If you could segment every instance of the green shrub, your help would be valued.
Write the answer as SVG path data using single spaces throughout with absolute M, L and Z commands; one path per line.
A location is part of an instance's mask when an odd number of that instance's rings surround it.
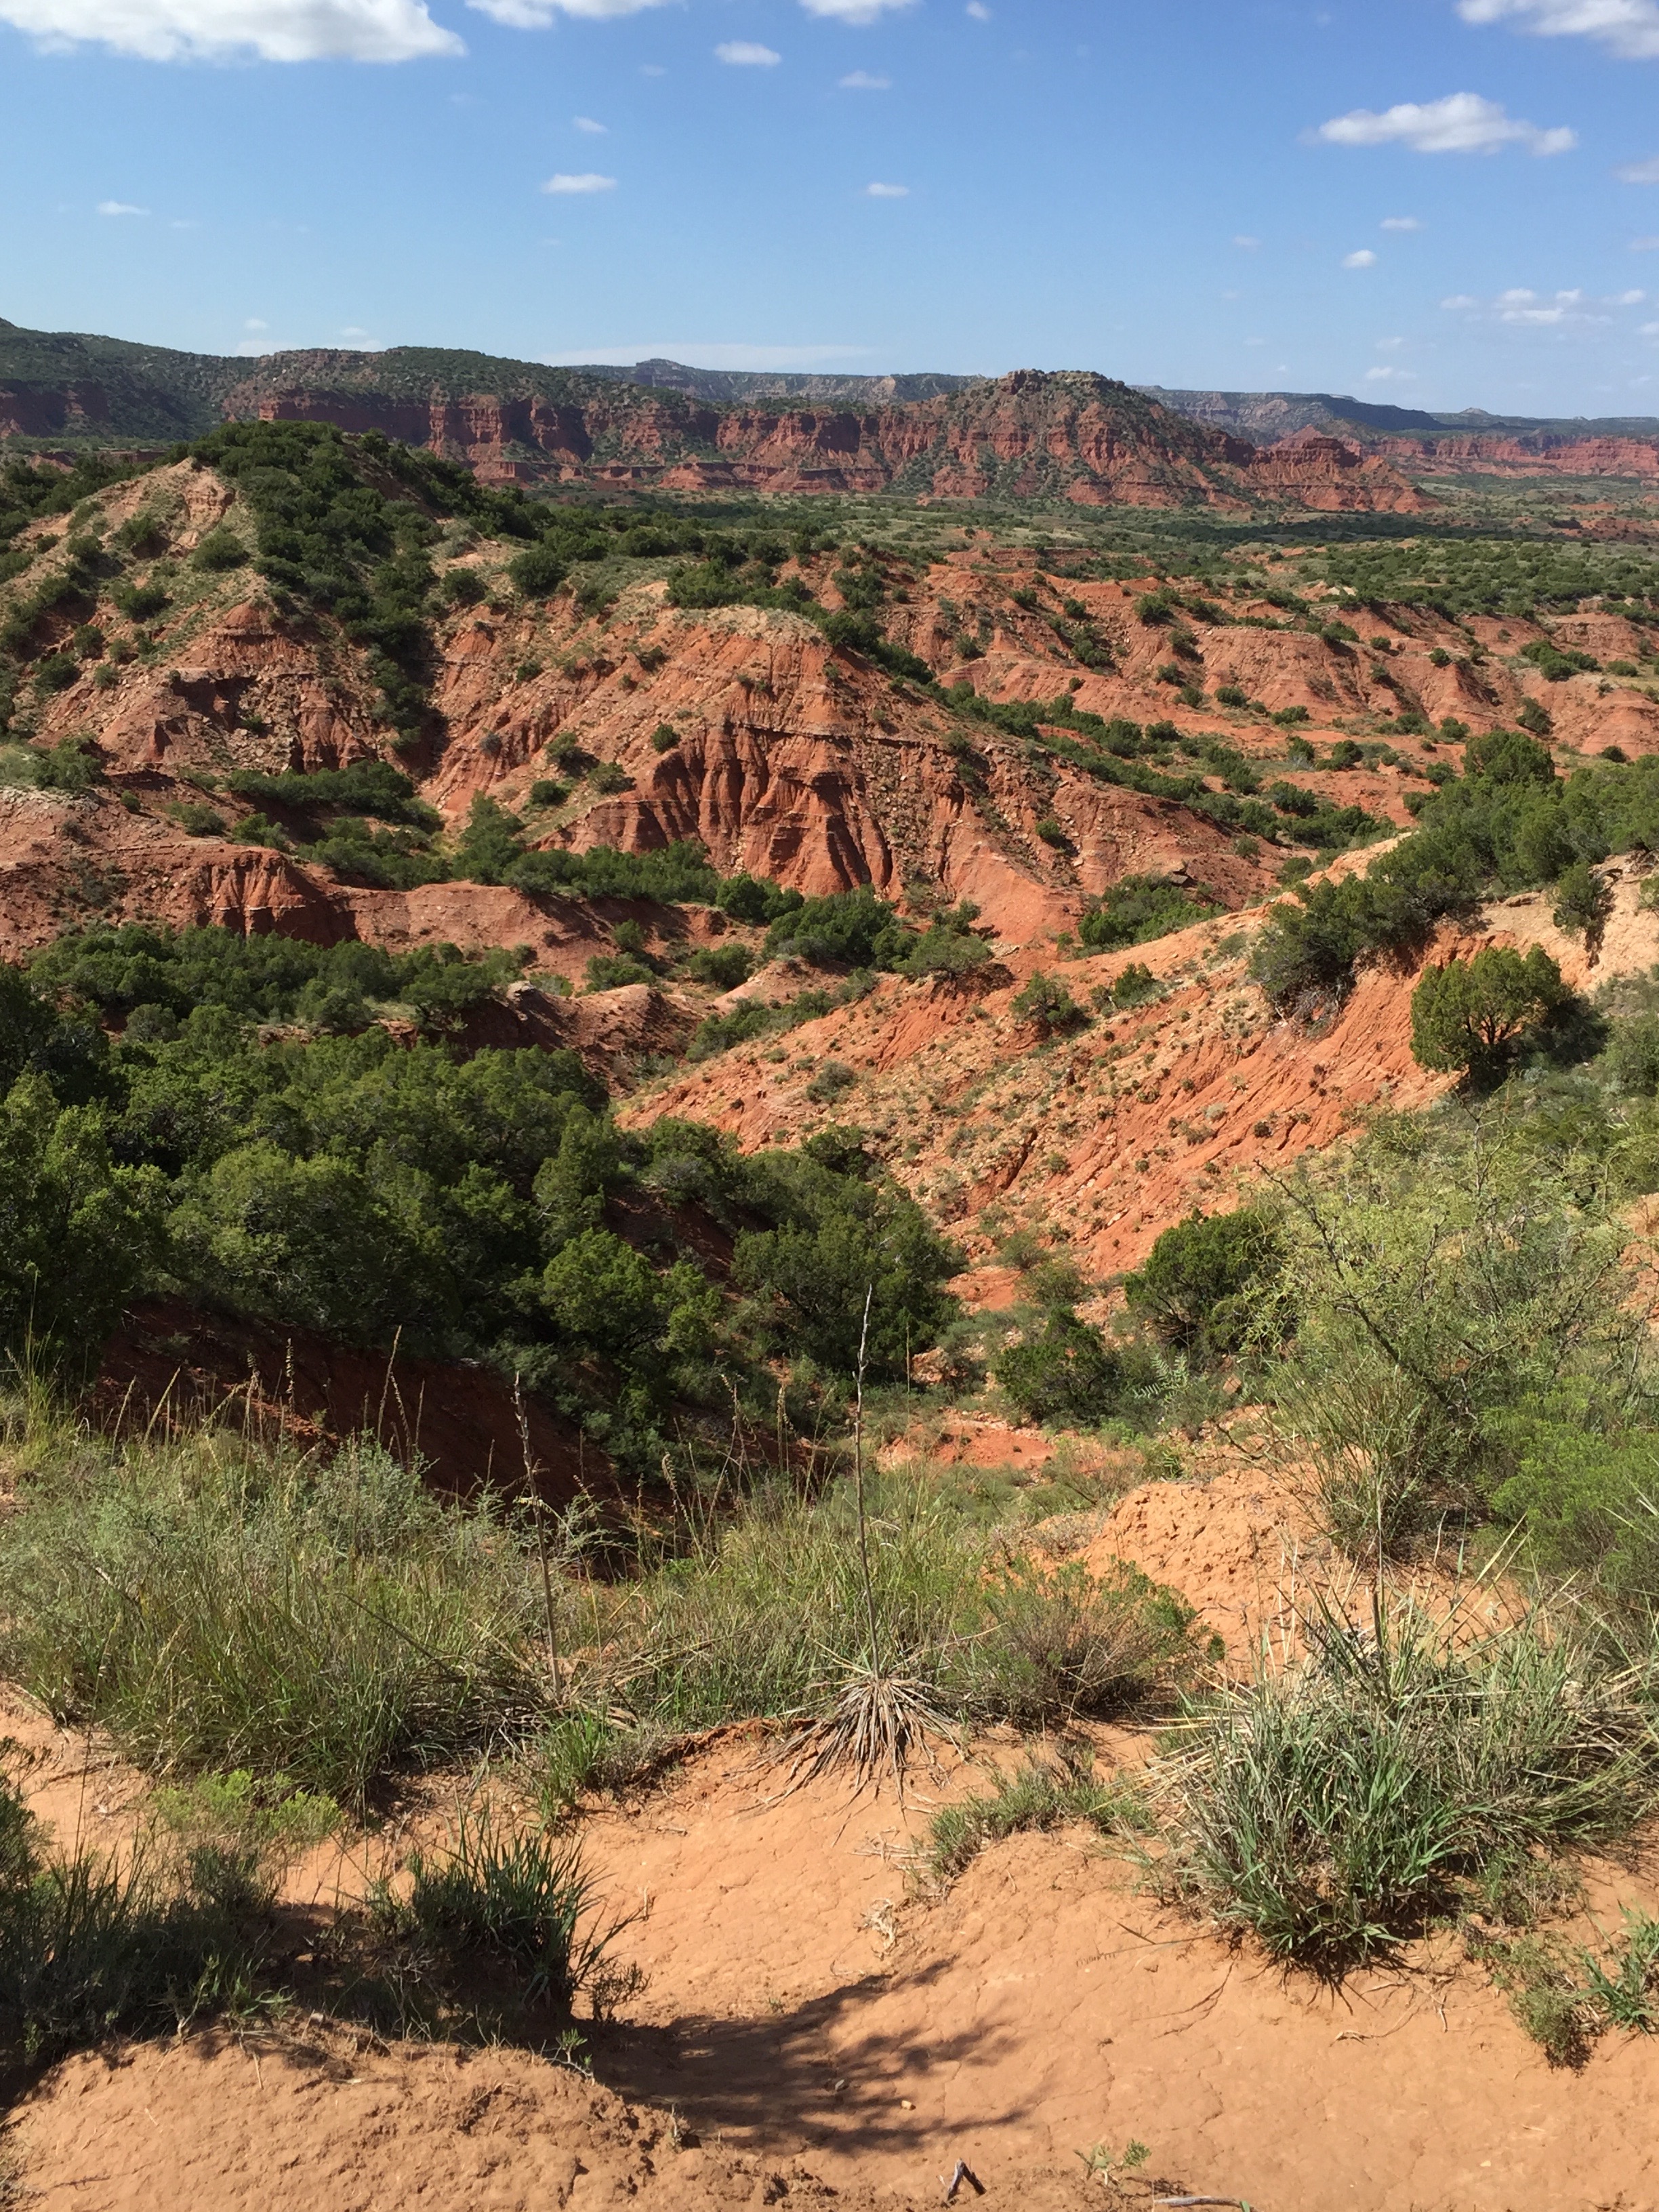
M 1595 875 L 1586 863 L 1577 862 L 1565 869 L 1558 881 L 1552 920 L 1565 933 L 1583 936 L 1590 951 L 1598 950 L 1614 904 L 1613 892 L 1606 880 Z
M 87 1105 L 60 1107 L 49 1079 L 53 1040 L 44 1028 L 30 1049 L 27 1003 L 8 970 L 0 970 L 0 1076 L 15 1079 L 0 1102 L 0 1348 L 17 1358 L 29 1354 L 44 1365 L 80 1365 L 95 1356 L 131 1295 L 155 1268 L 164 1248 L 165 1188 L 155 1168 L 115 1164 L 103 1115 Z M 55 1072 L 70 1077 L 74 1070 L 60 1060 Z M 24 1073 L 31 1060 L 45 1062 Z
M 191 556 L 191 565 L 198 569 L 213 573 L 227 571 L 245 565 L 249 558 L 248 550 L 235 532 L 222 526 L 205 532 Z
M 43 696 L 66 690 L 76 681 L 81 672 L 79 664 L 72 654 L 59 652 L 46 656 L 34 665 L 33 678 L 35 688 Z
M 1659 1093 L 1659 1012 L 1646 1012 L 1614 1023 L 1602 1064 L 1609 1078 L 1619 1090 L 1632 1096 L 1651 1097 Z
M 168 804 L 163 811 L 191 836 L 220 836 L 225 835 L 227 825 L 224 817 L 215 806 L 205 801 L 178 801 Z
M 654 750 L 659 754 L 664 754 L 674 749 L 680 741 L 680 734 L 668 723 L 660 723 L 653 732 L 651 741 Z
M 1541 1153 L 1522 1129 L 1501 1121 L 1436 1145 L 1415 1125 L 1378 1128 L 1340 1168 L 1292 1181 L 1278 1224 L 1285 1255 L 1276 1302 L 1263 1325 L 1289 1341 L 1269 1380 L 1279 1423 L 1310 1468 L 1306 1501 L 1320 1527 L 1346 1553 L 1363 1560 L 1410 1552 L 1439 1529 L 1481 1519 L 1519 1467 L 1531 1424 L 1563 1389 L 1588 1392 L 1609 1430 L 1627 1424 L 1644 1400 L 1623 1255 L 1626 1239 L 1607 1187 Z
M 641 983 L 650 984 L 655 981 L 653 971 L 636 958 L 625 954 L 614 955 L 597 954 L 590 957 L 586 966 L 586 987 L 589 992 L 603 992 Z
M 1115 950 L 1146 942 L 1212 916 L 1224 909 L 1216 902 L 1167 878 L 1132 874 L 1119 880 L 1085 910 L 1078 927 L 1079 939 L 1091 950 Z
M 915 939 L 890 904 L 866 885 L 855 890 L 806 900 L 783 913 L 769 927 L 765 944 L 766 958 L 796 957 L 814 965 L 871 969 L 891 967 L 902 958 Z
M 746 948 L 739 945 L 716 945 L 700 948 L 685 962 L 684 973 L 693 980 L 724 993 L 738 988 L 753 971 L 752 957 Z
M 1086 1018 L 1064 985 L 1039 970 L 1034 973 L 1012 1001 L 1012 1011 L 1018 1019 L 1030 1024 L 1044 1036 L 1058 1035 L 1078 1025 Z
M 1282 1265 L 1282 1249 L 1273 1218 L 1260 1208 L 1249 1207 L 1206 1218 L 1196 1212 L 1160 1236 L 1142 1268 L 1125 1278 L 1128 1305 L 1168 1341 L 1206 1358 L 1237 1352 L 1247 1340 Z
M 1523 957 L 1507 948 L 1487 946 L 1467 963 L 1455 958 L 1425 970 L 1412 996 L 1412 1048 L 1414 1059 L 1424 1067 L 1490 1079 L 1528 1042 L 1536 1042 L 1559 1015 L 1570 996 L 1554 960 L 1535 945 Z
M 387 822 L 425 829 L 439 828 L 441 820 L 434 809 L 420 799 L 410 777 L 388 762 L 366 758 L 342 769 L 270 774 L 237 771 L 226 779 L 226 788 L 255 805 L 290 810 L 342 809 Z
M 1040 1423 L 1057 1422 L 1071 1425 L 1094 1425 L 1120 1411 L 1131 1387 L 1125 1362 L 1096 1328 L 1065 1310 L 1050 1313 L 1039 1332 L 1000 1352 L 996 1359 L 996 1379 L 1001 1389 L 1024 1418 Z
M 143 585 L 115 586 L 111 595 L 118 609 L 137 625 L 148 623 L 164 611 L 171 603 L 170 595 L 163 585 L 155 579 Z
M 855 1072 L 839 1061 L 830 1060 L 825 1062 L 815 1074 L 806 1087 L 806 1096 L 814 1103 L 825 1105 L 836 1103 L 854 1086 L 859 1079 Z
M 1120 973 L 1110 988 L 1111 1004 L 1120 1009 L 1130 1009 L 1146 1003 L 1158 995 L 1163 988 L 1158 979 L 1144 963 L 1129 963 Z

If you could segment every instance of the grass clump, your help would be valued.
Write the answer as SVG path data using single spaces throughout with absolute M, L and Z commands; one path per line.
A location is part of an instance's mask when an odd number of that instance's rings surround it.
M 585 1640 L 596 1655 L 578 1669 L 579 1705 L 660 1730 L 694 1730 L 750 1717 L 789 1721 L 823 1717 L 862 1663 L 870 1645 L 870 1601 L 886 1671 L 911 1685 L 949 1723 L 1006 1721 L 1042 1727 L 1120 1707 L 1157 1689 L 1193 1658 L 1190 1609 L 1122 1562 L 1097 1578 L 1074 1563 L 1051 1573 L 1006 1556 L 994 1535 L 974 1528 L 912 1476 L 884 1476 L 872 1486 L 870 1523 L 871 1601 L 861 1583 L 854 1502 L 840 1485 L 813 1503 L 771 1488 L 755 1497 L 690 1552 L 634 1584 L 588 1595 L 595 1615 Z
M 1091 1826 L 1103 1835 L 1142 1829 L 1147 1825 L 1143 1799 L 1120 1778 L 1097 1775 L 1089 1747 L 1061 1747 L 1058 1765 L 1030 1759 L 1012 1771 L 996 1775 L 990 1791 L 940 1808 L 929 1825 L 927 1865 L 931 1875 L 941 1884 L 958 1877 L 983 1850 L 1018 1832 L 1051 1831 L 1072 1824 Z
M 1534 1618 L 1492 1632 L 1464 1619 L 1438 1623 L 1409 1604 L 1391 1611 L 1378 1603 L 1368 1633 L 1328 1611 L 1310 1623 L 1311 1653 L 1303 1662 L 1226 1689 L 1188 1711 L 1182 1740 L 1161 1770 L 1170 1799 L 1172 1870 L 1178 1883 L 1226 1927 L 1252 1932 L 1274 1957 L 1332 1975 L 1389 1950 L 1479 1897 L 1489 1905 L 1500 1892 L 1493 1875 L 1534 1854 L 1543 1859 L 1626 1835 L 1655 1803 L 1655 1754 L 1647 1718 L 1632 1685 L 1579 1642 Z
M 538 1694 L 533 1657 L 536 1600 L 524 1548 L 495 1511 L 443 1507 L 383 1448 L 356 1442 L 327 1460 L 256 1449 L 211 1429 L 173 1444 L 69 1455 L 36 1472 L 19 1511 L 0 1526 L 0 1667 L 62 1723 L 106 1727 L 128 1757 L 155 1772 L 285 1775 L 299 1788 L 359 1806 L 391 1767 L 428 1763 L 483 1744 L 520 1723 Z
M 177 1871 L 155 1850 L 142 1846 L 126 1868 L 91 1852 L 57 1856 L 9 1778 L 0 1777 L 0 2069 L 40 2067 L 74 2048 L 114 2033 L 145 2033 L 174 2028 L 204 2010 L 246 2007 L 252 1998 L 261 1950 L 259 1934 L 244 1920 L 245 1893 L 206 1859 Z
M 639 1976 L 610 1965 L 606 1954 L 628 1922 L 597 1919 L 594 1881 L 576 1841 L 541 1832 L 504 1834 L 486 1811 L 460 1820 L 453 1844 L 434 1859 L 417 1850 L 408 1862 L 412 1882 L 406 1899 L 396 1900 L 384 1887 L 373 1899 L 374 1917 L 386 1933 L 435 1948 L 454 1972 L 465 1972 L 482 1957 L 511 1971 L 522 1982 L 521 2000 L 568 2012 L 578 1993 L 586 1991 L 598 2011 L 639 1985 Z
M 1527 1934 L 1512 1942 L 1480 1936 L 1471 1946 L 1488 1965 L 1517 2022 L 1556 2065 L 1579 2066 L 1587 2061 L 1595 2040 L 1610 2031 L 1650 2033 L 1659 2031 L 1659 1921 L 1637 1909 L 1626 1909 L 1621 1939 L 1604 1940 L 1599 1950 L 1568 1943 L 1557 1936 Z

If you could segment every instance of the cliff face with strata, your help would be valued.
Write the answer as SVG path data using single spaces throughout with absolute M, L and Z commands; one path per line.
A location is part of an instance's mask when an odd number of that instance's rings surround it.
M 1211 506 L 1243 513 L 1263 502 L 1323 510 L 1410 511 L 1430 502 L 1389 464 L 1335 438 L 1306 434 L 1266 449 L 1194 424 L 1110 380 L 1091 374 L 1021 373 L 967 391 L 866 412 L 704 404 L 671 391 L 647 394 L 617 385 L 564 405 L 540 397 L 398 397 L 367 389 L 251 381 L 228 394 L 225 411 L 271 420 L 324 420 L 348 431 L 374 430 L 462 461 L 488 482 L 586 481 L 684 490 L 745 489 L 783 494 L 903 492 L 939 499 L 1066 499 L 1083 505 Z
M 1439 438 L 1390 438 L 1377 441 L 1370 450 L 1409 474 L 1468 474 L 1519 479 L 1569 477 L 1603 477 L 1650 483 L 1659 480 L 1659 440 L 1619 437 L 1580 438 L 1542 432 L 1516 435 L 1463 435 Z
M 677 609 L 650 565 L 602 611 L 572 595 L 526 601 L 501 575 L 512 547 L 477 544 L 449 557 L 480 578 L 483 597 L 436 620 L 431 645 L 432 738 L 398 757 L 452 829 L 482 793 L 522 817 L 532 843 L 580 851 L 601 843 L 637 852 L 697 838 L 726 874 L 747 870 L 814 895 L 866 884 L 901 902 L 918 885 L 975 903 L 1001 943 L 1030 944 L 1074 927 L 1085 902 L 1127 873 L 1174 874 L 1236 908 L 1267 891 L 1282 860 L 1177 799 L 1152 795 L 980 720 L 828 640 L 819 625 L 781 608 Z M 398 944 L 529 945 L 545 969 L 576 978 L 619 916 L 460 881 L 400 892 L 346 884 L 301 856 L 230 834 L 244 807 L 220 794 L 234 772 L 311 772 L 392 754 L 367 657 L 326 618 L 282 601 L 246 569 L 204 577 L 190 557 L 208 530 L 246 526 L 230 488 L 210 470 L 184 462 L 100 495 L 103 527 L 113 531 L 139 509 L 165 516 L 174 605 L 140 635 L 110 599 L 89 611 L 108 648 L 29 708 L 41 743 L 92 742 L 102 781 L 82 798 L 21 787 L 0 794 L 0 952 L 15 956 L 75 923 L 109 915 Z M 883 617 L 891 641 L 989 701 L 1047 702 L 1063 694 L 1082 713 L 1150 724 L 1175 711 L 1194 748 L 1171 767 L 1223 788 L 1197 748 L 1212 737 L 1254 763 L 1258 777 L 1403 825 L 1439 750 L 1341 769 L 1301 765 L 1268 714 L 1299 708 L 1322 751 L 1357 718 L 1413 712 L 1479 731 L 1510 723 L 1526 697 L 1547 704 L 1560 738 L 1578 748 L 1659 750 L 1659 708 L 1641 687 L 1590 672 L 1553 684 L 1521 655 L 1534 626 L 1475 617 L 1462 629 L 1423 610 L 1375 623 L 1381 647 L 1250 602 L 1185 612 L 1182 670 L 1206 703 L 1182 707 L 1170 690 L 1171 630 L 1137 611 L 1146 581 L 1052 578 L 1019 556 L 975 542 L 926 562 L 891 562 Z M 1607 663 L 1639 659 L 1644 641 L 1617 614 L 1561 617 L 1553 635 Z M 1015 392 L 1004 396 L 1008 466 L 1038 469 L 1050 461 Z M 557 770 L 554 747 L 609 768 L 604 780 L 577 772 L 551 807 L 532 794 Z M 82 607 L 41 617 L 36 654 L 72 644 Z M 64 557 L 42 525 L 36 567 L 0 592 L 26 594 Z M 838 606 L 835 557 L 814 556 L 802 579 L 826 606 Z M 1080 407 L 1060 449 L 1068 465 L 1085 428 Z M 1336 465 L 1308 441 L 1297 465 Z M 1197 466 L 1189 446 L 1167 455 L 1168 466 Z

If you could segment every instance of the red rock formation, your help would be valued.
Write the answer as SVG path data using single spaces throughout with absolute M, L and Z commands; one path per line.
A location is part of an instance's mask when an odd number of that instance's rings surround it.
M 108 398 L 100 386 L 88 382 L 74 382 L 61 386 L 0 384 L 0 440 L 14 437 L 37 439 L 94 431 L 109 420 Z
M 1613 477 L 1649 482 L 1659 480 L 1659 441 L 1613 437 L 1576 439 L 1563 433 L 1541 432 L 1492 436 L 1469 434 L 1444 437 L 1392 437 L 1374 441 L 1369 451 L 1411 472 L 1484 475 L 1516 478 L 1548 477 L 1557 476 Z
M 1406 512 L 1431 503 L 1387 463 L 1328 438 L 1305 436 L 1266 450 L 1197 425 L 1111 380 L 1091 374 L 1019 372 L 992 385 L 871 413 L 705 406 L 670 392 L 647 397 L 623 386 L 568 406 L 534 398 L 403 398 L 361 388 L 240 386 L 225 402 L 227 413 L 330 422 L 349 432 L 372 430 L 461 459 L 488 480 L 580 479 L 695 489 L 738 488 L 792 495 L 902 490 L 939 498 L 1064 496 L 1084 505 L 1211 505 L 1243 511 L 1261 503 Z

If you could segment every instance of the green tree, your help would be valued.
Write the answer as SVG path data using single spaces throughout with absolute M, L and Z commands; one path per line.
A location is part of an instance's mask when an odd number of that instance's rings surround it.
M 1467 962 L 1456 959 L 1426 969 L 1412 999 L 1412 1040 L 1413 1057 L 1425 1069 L 1485 1077 L 1494 1073 L 1527 1042 L 1539 1037 L 1571 998 L 1556 963 L 1536 945 L 1524 957 L 1509 948 L 1487 947 Z
M 1558 881 L 1556 902 L 1552 917 L 1556 926 L 1568 934 L 1582 934 L 1591 957 L 1597 956 L 1613 905 L 1613 895 L 1606 880 L 1596 875 L 1588 864 L 1580 860 L 1567 868 Z
M 541 1276 L 541 1298 L 562 1335 L 607 1352 L 623 1352 L 655 1335 L 664 1323 L 664 1292 L 649 1265 L 621 1238 L 601 1228 L 592 1228 L 570 1240 L 548 1263 Z
M 1160 1236 L 1141 1270 L 1127 1277 L 1124 1289 L 1129 1305 L 1165 1340 L 1189 1352 L 1212 1357 L 1234 1352 L 1242 1346 L 1262 1298 L 1277 1278 L 1283 1255 L 1273 1218 L 1261 1208 L 1246 1208 L 1208 1217 L 1195 1212 Z
M 0 1103 L 0 1348 L 18 1356 L 29 1346 L 49 1360 L 82 1361 L 96 1353 L 131 1297 L 158 1264 L 164 1245 L 165 1185 L 155 1169 L 118 1167 L 112 1163 L 101 1115 L 88 1108 L 60 1109 L 44 1073 L 23 1075 Z

